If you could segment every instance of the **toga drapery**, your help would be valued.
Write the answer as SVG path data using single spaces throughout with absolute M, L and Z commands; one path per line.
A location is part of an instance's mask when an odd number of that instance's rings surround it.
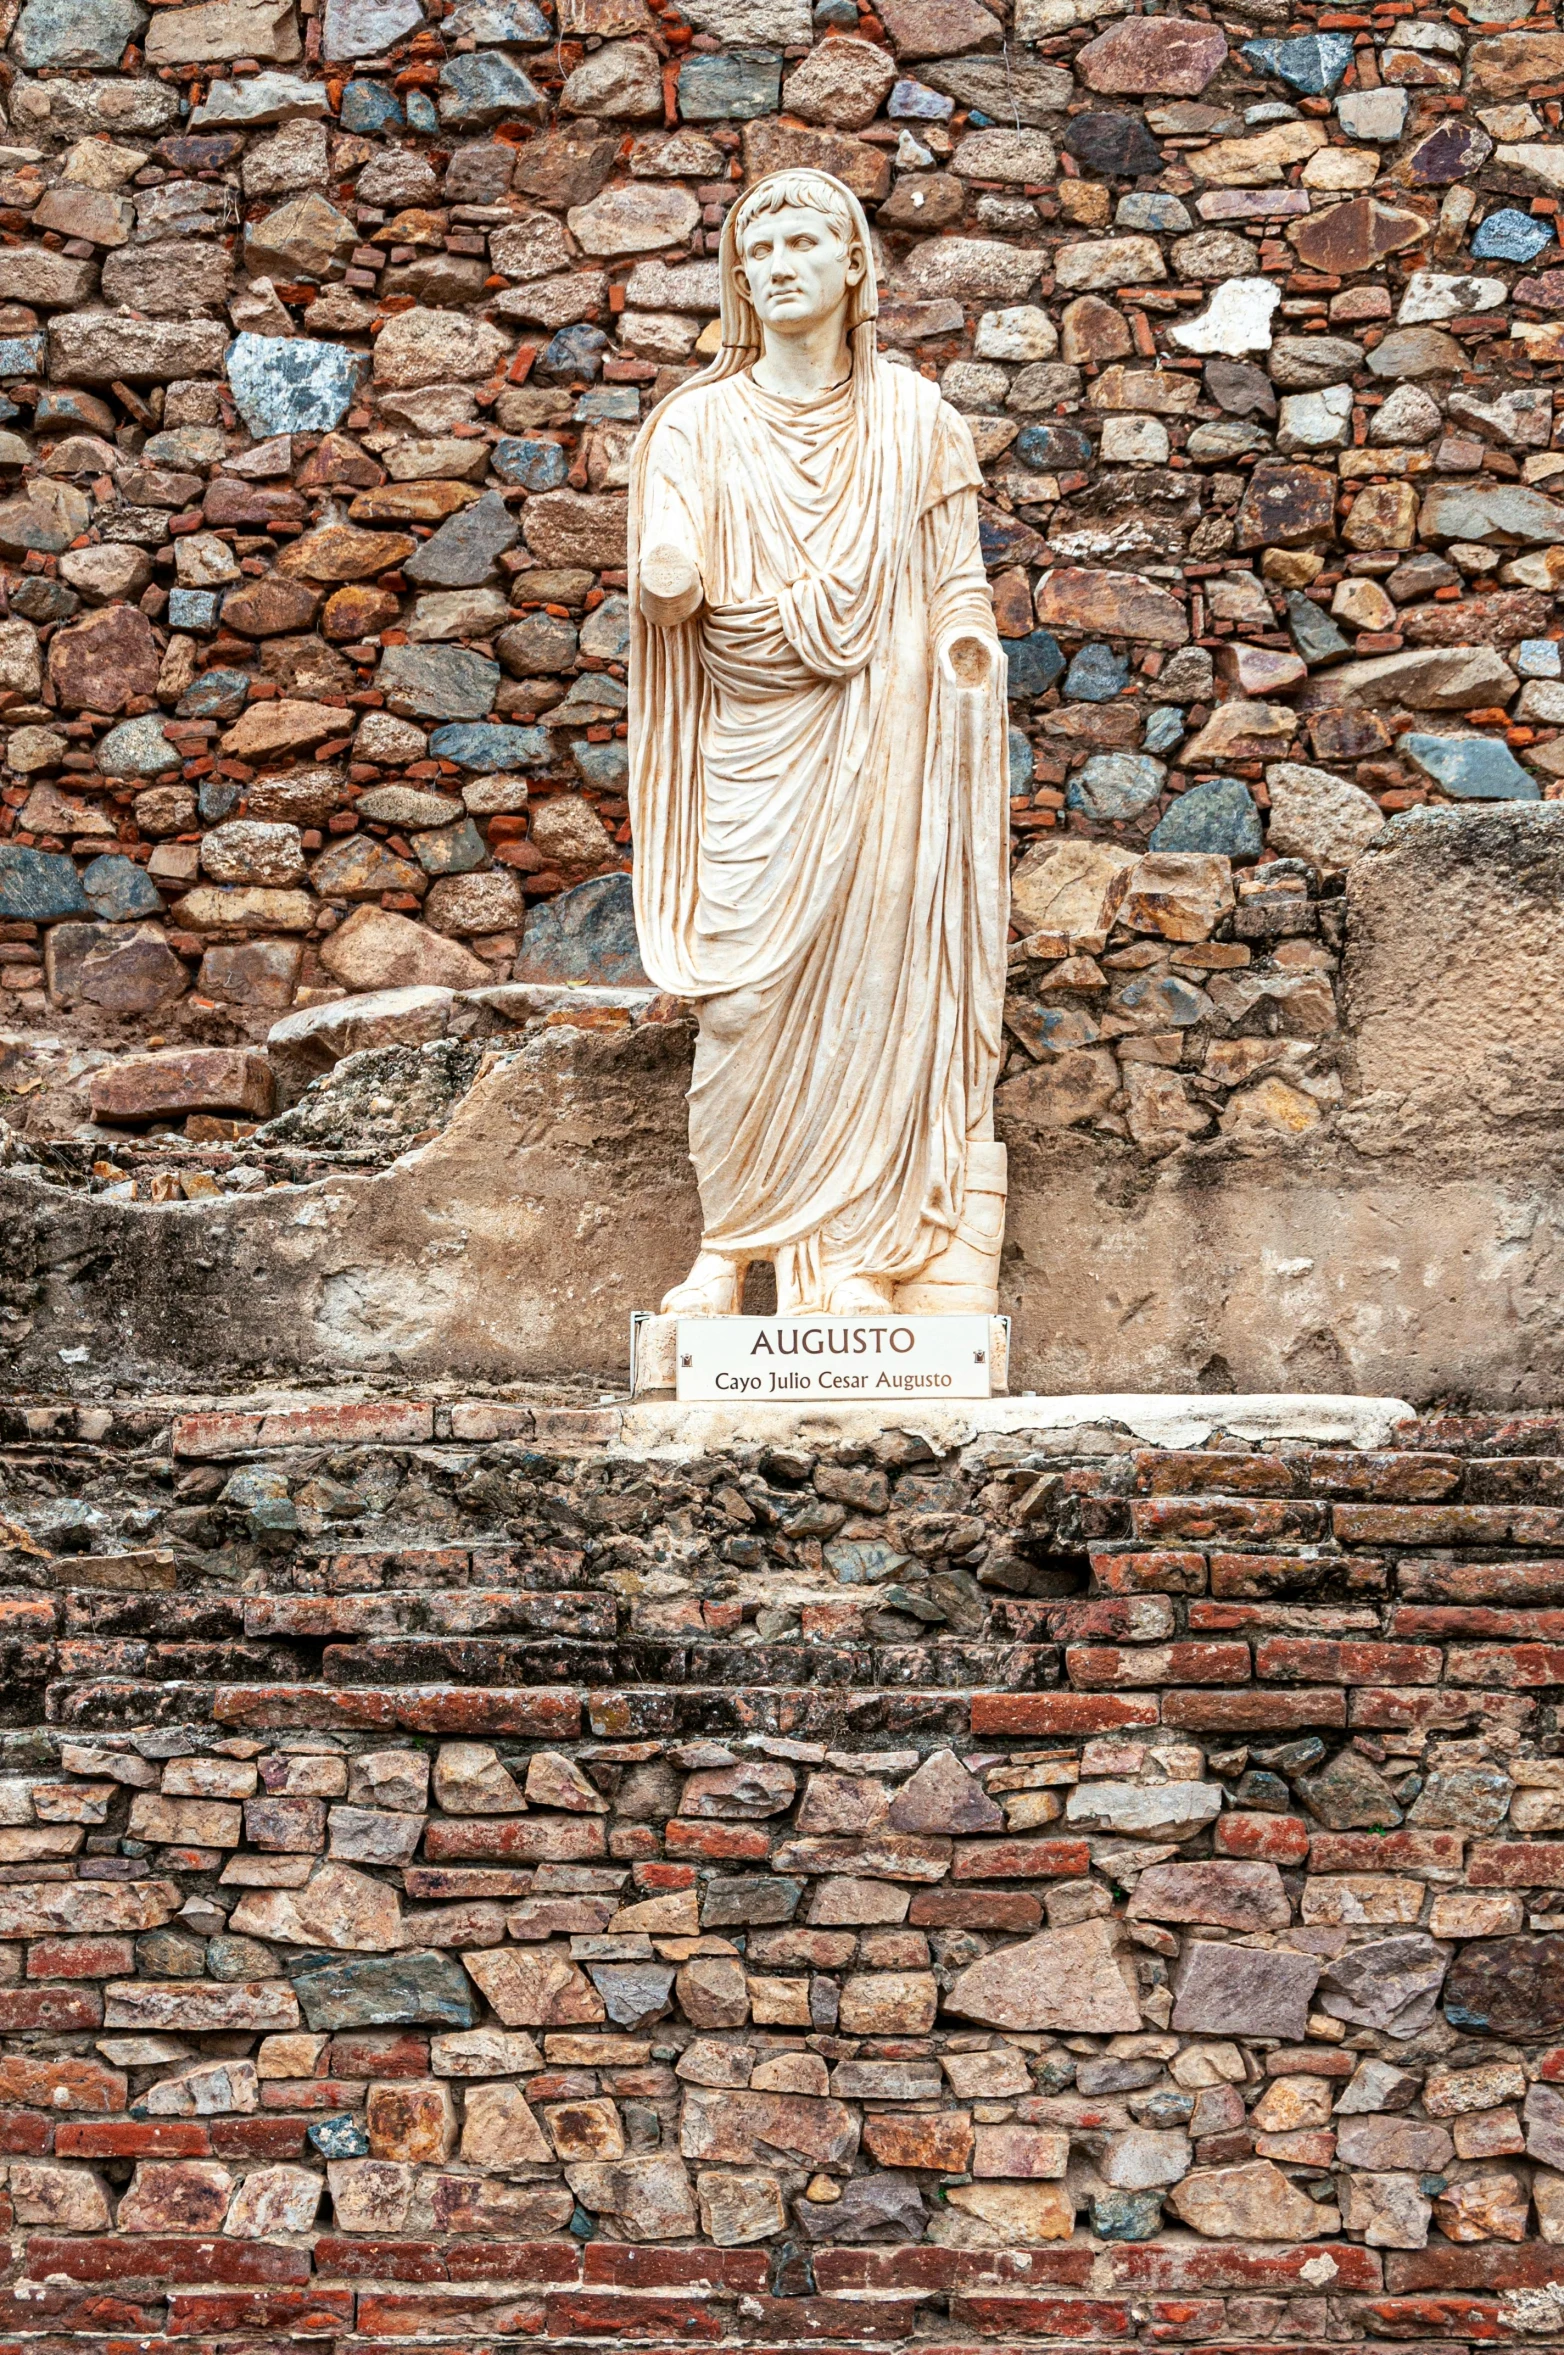
M 631 493 L 631 778 L 636 914 L 645 967 L 660 987 L 702 1005 L 689 1131 L 704 1213 L 703 1247 L 739 1259 L 774 1258 L 783 1305 L 820 1308 L 843 1272 L 906 1280 L 946 1244 L 961 1214 L 966 1140 L 987 1134 L 1001 1023 L 1008 908 L 1004 677 L 978 545 L 976 461 L 968 427 L 920 374 L 873 359 L 872 334 L 846 386 L 811 404 L 767 394 L 746 371 L 682 390 L 648 424 Z M 634 588 L 636 552 L 668 544 L 694 560 L 707 601 L 692 621 L 663 629 L 642 618 Z M 982 637 L 993 654 L 983 683 L 967 685 L 941 656 L 958 635 Z

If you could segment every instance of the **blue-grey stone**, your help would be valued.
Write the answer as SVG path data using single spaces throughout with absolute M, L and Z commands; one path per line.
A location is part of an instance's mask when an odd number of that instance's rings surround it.
M 1262 847 L 1263 831 L 1259 812 L 1244 782 L 1235 778 L 1217 777 L 1206 779 L 1175 800 L 1151 834 L 1148 847 L 1157 852 L 1213 853 L 1235 858 L 1256 856 Z
M 1007 729 L 1007 769 L 1009 798 L 1017 799 L 1030 797 L 1034 787 L 1034 761 L 1032 743 L 1023 731 L 1012 726 Z
M 584 618 L 579 635 L 580 652 L 597 660 L 611 662 L 627 660 L 630 640 L 630 611 L 627 597 L 611 592 Z
M 634 918 L 631 877 L 620 872 L 590 879 L 528 910 L 514 978 L 519 981 L 623 987 L 650 986 L 640 955 Z
M 404 113 L 393 92 L 378 82 L 357 78 L 344 86 L 339 120 L 343 132 L 371 136 L 402 123 Z
M 1147 716 L 1142 738 L 1142 749 L 1148 753 L 1159 754 L 1170 752 L 1181 742 L 1185 733 L 1184 713 L 1176 705 L 1155 706 Z
M 166 619 L 170 629 L 198 634 L 208 634 L 216 630 L 218 620 L 219 596 L 214 590 L 181 587 L 175 587 L 170 590 Z
M 775 1873 L 729 1876 L 709 1882 L 704 1893 L 700 1918 L 702 1930 L 768 1925 L 791 1920 L 804 1889 L 804 1882 Z
M 629 2031 L 661 2016 L 668 2008 L 674 1980 L 674 1967 L 649 1960 L 618 1964 L 589 1963 L 586 1970 L 604 2004 L 610 2022 Z
M 579 423 L 610 422 L 637 422 L 640 414 L 639 393 L 634 385 L 617 386 L 595 386 L 578 395 L 573 412 L 573 421 Z
M 202 780 L 198 790 L 198 810 L 203 824 L 219 824 L 234 813 L 243 797 L 243 789 L 237 781 L 214 776 Z
M 439 122 L 447 128 L 489 127 L 509 117 L 541 122 L 547 103 L 522 68 L 500 50 L 457 55 L 440 68 Z M 409 103 L 410 120 L 414 111 Z
M 623 793 L 628 781 L 628 747 L 623 739 L 594 743 L 583 738 L 571 740 L 570 751 L 573 762 L 584 782 L 603 791 Z
M 206 99 L 188 115 L 190 130 L 209 130 L 238 125 L 252 126 L 306 117 L 323 117 L 329 110 L 326 82 L 309 80 L 302 76 L 266 70 L 254 77 L 212 80 Z
M 1553 241 L 1554 231 L 1551 223 L 1514 208 L 1505 208 L 1488 215 L 1471 238 L 1471 250 L 1475 258 L 1529 264 Z
M 1063 693 L 1069 700 L 1104 703 L 1114 700 L 1129 682 L 1129 663 L 1127 658 L 1116 654 L 1106 645 L 1099 642 L 1082 646 L 1072 659 L 1064 682 Z
M 855 0 L 817 0 L 813 12 L 813 23 L 822 29 L 856 29 L 858 18 Z
M 1162 2204 L 1160 2195 L 1153 2191 L 1106 2189 L 1095 2194 L 1092 2201 L 1092 2225 L 1098 2236 L 1109 2241 L 1141 2241 L 1154 2239 L 1161 2227 Z
M 570 460 L 558 442 L 504 435 L 491 449 L 491 464 L 494 472 L 505 482 L 520 486 L 530 492 L 547 491 L 561 486 L 568 476 Z
M 409 645 L 383 649 L 376 681 L 398 715 L 456 721 L 483 719 L 492 707 L 501 678 L 498 664 L 471 650 L 455 645 Z M 472 765 L 484 768 L 509 766 L 503 758 L 483 758 Z
M 1045 630 L 1035 630 L 1023 638 L 1005 641 L 1004 649 L 1008 675 L 1007 693 L 1012 698 L 1036 697 L 1054 685 L 1064 670 L 1064 657 L 1053 636 Z
M 824 1548 L 824 1560 L 841 1584 L 878 1584 L 892 1579 L 910 1562 L 910 1557 L 883 1541 L 837 1539 Z
M 585 324 L 577 324 L 563 329 L 554 335 L 537 360 L 534 373 L 544 380 L 566 382 L 578 378 L 593 380 L 600 374 L 603 353 L 609 348 L 609 339 L 602 329 Z
M 429 875 L 438 876 L 472 872 L 484 866 L 488 856 L 486 843 L 470 816 L 453 825 L 419 832 L 413 846 L 419 863 Z
M 277 434 L 328 431 L 337 425 L 351 403 L 364 357 L 342 345 L 302 338 L 267 337 L 246 333 L 237 336 L 226 357 L 226 374 L 246 426 L 258 437 Z
M 551 756 L 550 740 L 545 728 L 500 723 L 451 725 L 435 729 L 428 747 L 434 758 L 448 760 L 477 773 L 546 767 Z
M 94 913 L 83 890 L 75 866 L 68 856 L 0 842 L 0 920 L 50 922 L 69 916 Z
M 250 683 L 248 674 L 233 669 L 213 668 L 201 674 L 181 698 L 176 708 L 176 717 L 225 718 L 237 716 L 244 708 Z
M 307 2128 L 307 2139 L 320 2155 L 329 2160 L 367 2157 L 371 2147 L 364 2124 L 349 2112 L 318 2119 Z
M 1155 802 L 1161 792 L 1167 773 L 1164 763 L 1144 754 L 1113 753 L 1092 755 L 1072 777 L 1065 797 L 1069 809 L 1100 822 L 1134 818 Z
M 115 725 L 100 741 L 96 750 L 97 764 L 102 775 L 150 777 L 181 765 L 181 755 L 165 736 L 161 714 L 149 713 Z
M 1338 659 L 1352 651 L 1351 645 L 1325 607 L 1316 603 L 1302 592 L 1288 591 L 1285 597 L 1287 626 L 1297 652 L 1305 662 L 1312 665 Z
M 405 104 L 409 127 L 422 135 L 434 135 L 440 127 L 440 115 L 426 91 L 415 89 L 406 93 Z
M 0 338 L 0 379 L 14 379 L 42 375 L 46 365 L 46 337 L 41 333 Z
M 342 1960 L 313 1954 L 300 1958 L 313 1967 L 300 1971 L 290 1957 L 293 1988 L 310 2029 L 316 2033 L 363 2026 L 428 2025 L 463 2029 L 476 2025 L 482 2011 L 474 1989 L 455 1957 L 429 1949 L 406 1953 Z
M 1564 672 L 1559 642 L 1552 638 L 1522 640 L 1510 657 L 1513 666 L 1520 675 L 1527 678 L 1558 679 Z
M 679 116 L 685 121 L 715 121 L 749 119 L 775 113 L 779 105 L 782 61 L 779 51 L 735 50 L 689 58 L 678 71 Z
M 1478 735 L 1448 736 L 1408 732 L 1397 740 L 1397 750 L 1444 791 L 1460 799 L 1541 799 L 1537 782 L 1516 760 L 1505 744 L 1495 738 Z
M 955 99 L 932 90 L 912 78 L 901 78 L 893 86 L 887 105 L 887 115 L 894 120 L 941 122 L 948 120 L 955 110 Z
M 129 43 L 137 38 L 148 20 L 148 10 L 137 0 L 27 0 L 11 42 L 11 54 L 30 73 L 45 69 L 117 68 Z
M 1114 225 L 1120 229 L 1153 233 L 1183 233 L 1192 230 L 1194 224 L 1186 207 L 1176 196 L 1155 192 L 1135 192 L 1122 196 L 1116 208 Z
M 1113 1005 L 1135 1015 L 1150 1018 L 1150 1027 L 1155 1030 L 1191 1028 L 1211 1011 L 1211 1002 L 1204 991 L 1171 973 L 1153 973 L 1136 977 L 1113 993 Z
M 461 0 L 461 4 L 445 19 L 441 32 L 448 41 L 469 37 L 482 46 L 514 43 L 523 46 L 541 46 L 555 40 L 555 31 L 533 0 Z
M 1242 53 L 1259 71 L 1276 77 L 1301 94 L 1317 96 L 1334 93 L 1354 55 L 1354 40 L 1349 33 L 1312 33 L 1289 39 L 1262 37 L 1243 43 Z
M 401 568 L 407 577 L 422 586 L 453 588 L 477 586 L 493 578 L 499 556 L 514 547 L 520 536 L 521 526 L 499 492 L 490 489 L 470 505 L 453 513 Z
M 163 912 L 162 896 L 142 866 L 122 855 L 103 854 L 90 861 L 82 872 L 81 884 L 95 914 L 105 922 L 128 921 Z
M 1023 426 L 1016 439 L 1015 455 L 1023 465 L 1038 470 L 1087 467 L 1091 464 L 1093 453 L 1089 437 L 1078 428 L 1066 424 L 1040 423 Z
M 397 42 L 419 28 L 424 19 L 420 0 L 325 0 L 323 54 L 328 63 L 383 55 Z

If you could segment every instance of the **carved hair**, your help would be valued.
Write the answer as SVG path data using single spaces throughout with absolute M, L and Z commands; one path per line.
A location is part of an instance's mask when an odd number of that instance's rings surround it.
M 733 226 L 735 243 L 741 247 L 745 231 L 753 219 L 791 207 L 816 211 L 829 221 L 842 245 L 849 250 L 859 242 L 850 200 L 844 185 L 820 171 L 806 168 L 776 173 L 761 181 L 739 201 Z

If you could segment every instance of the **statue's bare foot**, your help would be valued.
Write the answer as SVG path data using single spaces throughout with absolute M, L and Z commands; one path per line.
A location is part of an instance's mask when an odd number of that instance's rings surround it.
M 892 1313 L 893 1305 L 889 1285 L 873 1277 L 861 1274 L 840 1279 L 829 1288 L 827 1313 L 836 1316 L 861 1315 L 879 1316 Z
M 686 1279 L 666 1293 L 661 1304 L 662 1313 L 689 1316 L 718 1316 L 733 1315 L 739 1312 L 745 1269 L 742 1264 L 719 1254 L 702 1250 L 698 1255 Z

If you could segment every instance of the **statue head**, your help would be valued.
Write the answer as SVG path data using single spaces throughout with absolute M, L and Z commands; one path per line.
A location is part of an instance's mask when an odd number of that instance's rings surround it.
M 873 311 L 873 271 L 862 212 L 844 185 L 825 173 L 806 169 L 773 174 L 746 195 L 735 209 L 725 241 L 738 292 L 755 317 L 761 342 L 771 335 L 787 337 L 806 333 L 839 316 L 846 330 Z

